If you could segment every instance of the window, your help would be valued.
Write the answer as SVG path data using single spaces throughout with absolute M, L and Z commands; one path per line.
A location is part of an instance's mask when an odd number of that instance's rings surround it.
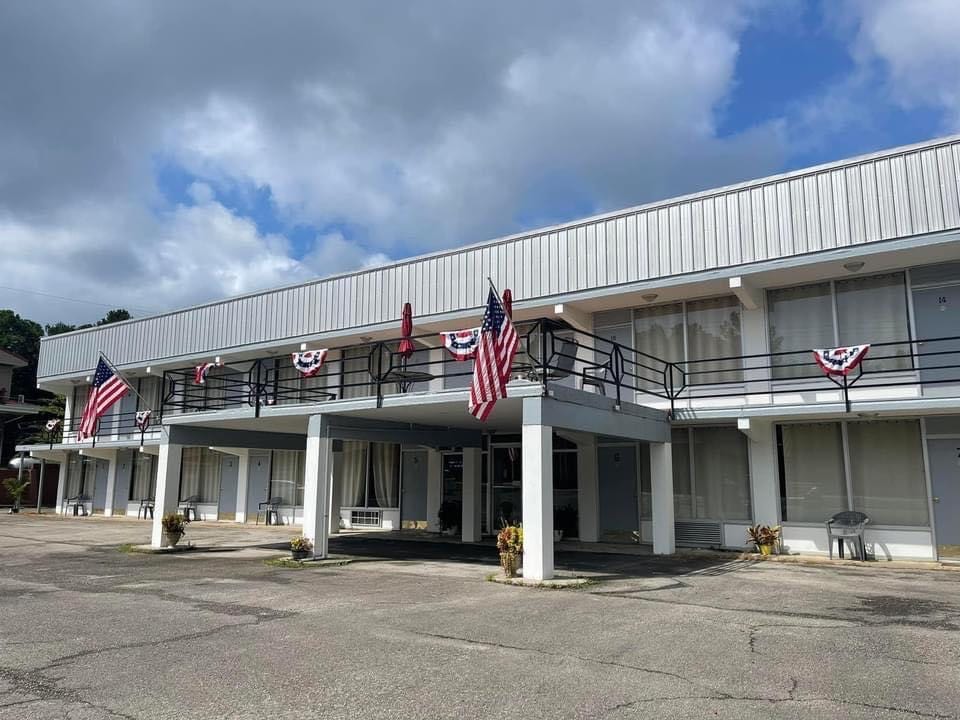
M 217 503 L 219 499 L 220 461 L 220 454 L 206 448 L 190 447 L 183 450 L 181 470 L 180 495 L 180 501 L 193 496 L 198 496 L 201 503 Z
M 131 466 L 131 473 L 129 497 L 129 501 L 138 501 L 149 498 L 155 498 L 155 464 L 153 456 L 142 452 L 134 452 L 134 457 Z
M 806 522 L 823 522 L 835 513 L 848 509 L 841 428 L 839 423 L 780 425 L 777 430 L 780 455 L 781 481 L 781 512 L 783 521 Z
M 393 443 L 386 443 L 355 441 L 344 441 L 339 460 L 339 475 L 343 487 L 342 502 L 344 507 L 395 508 L 399 507 L 399 487 L 400 445 Z
M 728 427 L 673 428 L 672 447 L 674 482 L 674 506 L 676 519 L 707 519 L 725 521 L 750 521 L 751 515 L 750 480 L 747 443 L 745 436 L 736 429 Z
M 928 526 L 929 520 L 919 421 L 913 420 L 861 421 L 778 426 L 782 521 L 823 523 L 836 512 L 854 510 L 866 513 L 874 525 Z M 849 471 L 845 470 L 844 451 L 849 456 Z
M 867 342 L 874 343 L 896 342 L 909 339 L 904 273 L 857 278 L 767 291 L 770 351 L 790 353 L 773 358 L 774 377 L 779 379 L 821 377 L 810 361 L 809 350 Z M 909 349 L 906 344 L 874 348 L 869 356 L 869 370 L 910 369 Z
M 372 348 L 368 346 L 349 348 L 343 350 L 342 369 L 343 373 L 342 382 L 342 398 L 348 398 L 366 397 L 373 394 L 372 378 L 370 372 L 371 352 Z
M 71 453 L 68 463 L 67 485 L 65 497 L 69 498 L 82 494 L 92 497 L 94 488 L 96 472 L 96 461 L 92 458 L 80 455 L 76 453 Z
M 271 459 L 269 497 L 280 497 L 282 505 L 303 506 L 305 458 L 305 451 L 273 451 Z

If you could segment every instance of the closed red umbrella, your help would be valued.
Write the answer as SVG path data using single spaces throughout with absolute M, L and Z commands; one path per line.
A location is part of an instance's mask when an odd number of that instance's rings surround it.
M 512 318 L 512 291 L 508 288 L 506 288 L 503 293 L 503 297 L 502 298 L 505 311 L 508 317 Z
M 410 303 L 406 302 L 403 306 L 401 327 L 402 339 L 398 348 L 398 353 L 407 359 L 414 353 L 415 347 L 410 337 L 413 330 L 412 307 Z

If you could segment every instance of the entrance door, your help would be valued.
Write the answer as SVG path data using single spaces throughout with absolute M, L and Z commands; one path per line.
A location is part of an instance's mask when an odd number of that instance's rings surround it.
M 617 541 L 629 541 L 632 537 L 632 533 L 640 528 L 638 514 L 637 451 L 634 445 L 598 447 L 598 465 L 600 532 L 602 538 Z
M 88 472 L 92 472 L 94 476 L 94 481 L 93 500 L 92 504 L 95 511 L 104 511 L 106 503 L 107 477 L 109 468 L 108 461 L 97 459 L 93 461 L 93 465 L 88 468 Z
M 953 439 L 932 439 L 928 441 L 928 448 L 938 548 L 940 556 L 960 559 L 960 437 Z
M 930 338 L 957 336 L 960 325 L 960 284 L 940 287 L 915 290 L 913 294 L 914 310 L 919 353 L 948 353 L 919 358 L 921 383 L 931 383 L 923 389 L 925 394 L 937 394 L 937 390 L 953 382 L 960 384 L 960 351 L 960 340 L 929 342 Z M 950 369 L 944 366 L 955 366 Z
M 427 517 L 428 453 L 424 450 L 402 452 L 401 499 L 400 503 L 402 528 L 426 529 L 429 518 Z
M 239 467 L 239 458 L 230 455 L 225 455 L 222 460 L 221 467 L 220 489 L 218 507 L 218 520 L 236 520 L 237 504 L 237 490 Z
M 247 503 L 247 518 L 256 520 L 258 512 L 258 505 L 268 499 L 270 470 L 270 453 L 250 454 L 249 461 Z
M 518 524 L 522 521 L 522 449 L 518 444 L 508 446 L 492 446 L 493 458 L 491 483 L 492 491 L 492 511 L 494 528 L 501 528 L 505 523 Z

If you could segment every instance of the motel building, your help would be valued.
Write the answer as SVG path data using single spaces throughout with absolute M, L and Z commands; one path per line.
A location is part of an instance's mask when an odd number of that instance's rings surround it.
M 152 544 L 161 544 L 160 516 L 192 498 L 201 520 L 254 523 L 262 503 L 274 503 L 278 521 L 313 539 L 317 556 L 326 555 L 328 536 L 353 529 L 438 532 L 441 507 L 458 517 L 456 534 L 465 542 L 478 542 L 507 522 L 522 522 L 525 534 L 524 573 L 535 580 L 553 575 L 556 535 L 583 543 L 640 541 L 662 555 L 683 547 L 743 548 L 749 524 L 781 524 L 785 552 L 826 555 L 828 517 L 847 509 L 867 513 L 866 551 L 878 559 L 946 559 L 960 551 L 960 137 L 951 137 L 651 204 L 387 265 L 133 320 L 42 339 L 38 386 L 66 396 L 65 421 L 43 444 L 17 448 L 60 465 L 58 511 L 137 516 L 143 500 L 153 500 Z M 441 334 L 480 326 L 489 279 L 512 296 L 512 317 L 521 339 L 507 391 L 484 424 L 466 411 L 473 360 L 457 360 Z M 135 389 L 102 418 L 95 437 L 78 443 L 77 430 L 94 369 L 101 351 Z M 866 345 L 871 348 L 847 375 L 825 373 L 812 350 Z M 294 366 L 293 353 L 327 350 L 319 371 L 308 377 Z M 411 353 L 400 352 L 405 303 L 412 308 Z M 203 383 L 196 382 L 196 367 L 213 363 Z M 150 423 L 137 428 L 136 412 L 148 409 Z

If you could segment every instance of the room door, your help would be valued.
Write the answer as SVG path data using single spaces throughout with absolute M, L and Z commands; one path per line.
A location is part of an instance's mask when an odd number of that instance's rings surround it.
M 946 387 L 955 384 L 960 385 L 960 340 L 950 340 L 931 342 L 930 338 L 953 337 L 960 335 L 960 284 L 920 289 L 913 291 L 913 303 L 918 344 L 917 351 L 922 355 L 919 360 L 921 382 L 927 384 L 924 388 L 924 395 L 936 395 L 945 392 L 955 392 L 955 388 Z
M 960 437 L 947 439 L 928 439 L 928 450 L 938 548 L 940 556 L 960 559 Z
M 402 528 L 426 529 L 429 518 L 427 516 L 428 454 L 426 450 L 414 450 L 402 452 L 401 498 L 400 503 Z
M 237 490 L 239 470 L 239 458 L 231 455 L 226 455 L 222 458 L 221 467 L 220 489 L 218 507 L 218 519 L 232 521 L 236 519 L 237 505 Z

